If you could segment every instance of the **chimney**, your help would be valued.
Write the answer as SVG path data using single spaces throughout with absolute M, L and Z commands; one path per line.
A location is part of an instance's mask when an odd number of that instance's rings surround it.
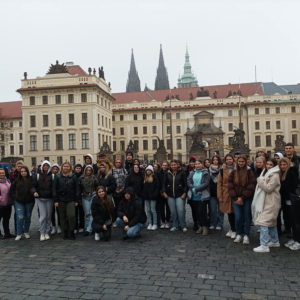
M 66 67 L 70 67 L 75 65 L 74 64 L 73 62 L 66 62 Z

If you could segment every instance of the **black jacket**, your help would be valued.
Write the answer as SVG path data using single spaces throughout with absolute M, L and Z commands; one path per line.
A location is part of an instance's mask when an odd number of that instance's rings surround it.
M 187 180 L 186 175 L 184 171 L 178 170 L 175 176 L 173 174 L 170 170 L 164 175 L 162 187 L 162 192 L 167 194 L 169 197 L 173 197 L 176 198 L 180 197 L 185 193 L 187 193 L 188 189 L 187 184 Z
M 78 181 L 77 176 L 73 174 L 67 175 L 69 176 L 64 176 L 62 172 L 56 176 L 56 180 L 54 182 L 54 203 L 61 202 L 70 202 L 75 201 L 73 202 L 79 203 L 80 201 L 80 195 Z
M 157 176 L 159 188 L 159 193 L 162 189 L 162 182 L 163 176 L 161 172 L 159 171 L 154 173 L 156 174 L 155 175 Z
M 144 179 L 141 173 L 137 173 L 133 172 L 125 178 L 125 189 L 129 187 L 133 188 L 134 191 L 137 196 L 140 197 L 142 196 L 142 192 L 144 184 Z
M 280 190 L 281 200 L 282 202 L 287 200 L 291 200 L 290 193 L 295 191 L 297 189 L 299 181 L 298 169 L 294 166 L 291 166 L 286 175 L 286 179 L 284 181 L 280 180 L 281 184 Z
M 47 175 L 47 182 L 45 186 L 46 187 L 42 187 L 42 174 L 38 174 L 38 173 L 33 176 L 32 181 L 31 187 L 30 192 L 31 190 L 32 195 L 36 192 L 38 193 L 39 197 L 40 198 L 51 199 L 53 198 L 54 190 L 54 181 L 56 180 L 56 176 L 52 174 L 51 170 Z
M 151 182 L 144 182 L 144 184 L 142 192 L 142 198 L 145 200 L 157 200 L 157 199 L 159 195 L 160 189 L 159 189 L 160 187 L 157 176 L 154 173 L 153 175 L 153 181 Z
M 299 164 L 300 166 L 299 158 L 295 153 L 290 159 L 290 160 L 297 169 L 299 172 Z M 285 154 L 284 157 L 287 157 Z
M 255 171 L 255 168 L 253 173 L 254 173 L 256 179 L 260 176 L 262 171 L 263 171 L 263 168 L 257 168 Z
M 97 174 L 98 172 L 98 168 L 97 164 L 91 164 L 93 168 L 93 174 Z M 83 170 L 83 174 L 85 169 L 88 165 L 85 164 L 82 169 Z
M 97 177 L 93 175 L 89 177 L 85 177 L 85 175 L 84 174 L 79 177 L 78 182 L 80 193 L 84 199 L 85 198 L 88 196 L 92 196 L 96 191 L 98 186 L 98 179 Z
M 107 220 L 111 219 L 113 223 L 114 222 L 115 222 L 117 216 L 115 210 L 111 215 L 110 213 L 105 207 L 101 205 L 99 199 L 95 196 L 92 201 L 91 208 L 92 215 L 93 219 L 93 224 L 94 222 L 101 225 L 104 225 Z
M 18 178 L 19 172 L 18 173 L 17 169 L 11 173 L 9 177 L 10 182 L 12 183 Z
M 103 187 L 106 188 L 107 194 L 111 194 L 116 191 L 117 186 L 115 178 L 110 174 L 109 174 L 106 179 L 104 175 L 102 178 L 102 175 L 98 175 L 98 185 Z
M 128 227 L 132 227 L 139 223 L 145 224 L 147 220 L 147 217 L 142 205 L 138 200 L 137 196 L 135 194 L 133 189 L 129 187 L 125 191 L 123 195 L 123 197 L 118 207 L 117 215 L 121 220 L 124 216 L 128 217 L 129 222 L 125 224 L 130 226 Z M 128 203 L 128 201 L 125 197 L 125 193 L 129 193 L 131 196 L 131 198 Z
M 134 165 L 132 160 L 132 162 L 128 162 L 126 159 L 124 168 L 127 170 L 128 174 L 134 173 L 133 172 L 133 165 Z
M 22 182 L 22 180 L 18 187 L 18 195 L 16 199 L 17 185 L 17 179 L 16 181 L 15 179 L 10 188 L 9 195 L 12 199 L 18 202 L 23 204 L 36 202 L 35 201 L 35 199 L 33 195 L 30 191 L 30 188 L 25 195 L 24 191 L 24 186 Z

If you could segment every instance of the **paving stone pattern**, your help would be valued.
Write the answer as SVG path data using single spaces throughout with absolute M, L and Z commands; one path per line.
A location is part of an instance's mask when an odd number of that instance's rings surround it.
M 113 230 L 113 236 L 110 242 L 96 242 L 92 236 L 84 237 L 78 233 L 76 241 L 62 241 L 62 235 L 51 236 L 51 241 L 39 242 L 37 213 L 35 206 L 31 231 L 31 239 L 17 242 L 12 239 L 0 241 L 0 299 L 52 300 L 69 299 L 134 300 L 177 299 L 197 300 L 254 299 L 282 300 L 287 299 L 300 299 L 300 251 L 292 251 L 284 247 L 283 243 L 287 241 L 286 237 L 281 238 L 282 247 L 272 249 L 269 254 L 254 253 L 251 249 L 259 245 L 258 234 L 252 226 L 251 245 L 234 244 L 232 240 L 224 236 L 228 226 L 226 221 L 224 231 L 214 231 L 207 237 L 196 235 L 192 228 L 189 206 L 187 214 L 189 229 L 187 233 L 166 230 L 150 231 L 143 229 L 141 239 L 121 241 L 121 234 L 117 228 Z

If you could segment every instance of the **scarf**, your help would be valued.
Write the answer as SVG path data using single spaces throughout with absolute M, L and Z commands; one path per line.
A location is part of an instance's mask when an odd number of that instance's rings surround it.
M 2 181 L 5 183 L 6 183 L 7 178 L 5 176 L 4 178 L 0 179 Z
M 233 170 L 233 165 L 231 166 L 226 165 L 229 172 L 229 175 Z
M 218 166 L 211 165 L 209 169 L 210 171 L 210 175 L 214 183 L 217 183 L 218 181 L 219 171 L 220 173 L 220 168 L 218 168 Z

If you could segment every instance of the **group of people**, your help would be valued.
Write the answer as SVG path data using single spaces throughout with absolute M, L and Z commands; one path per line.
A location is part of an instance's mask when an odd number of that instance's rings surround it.
M 292 239 L 284 245 L 293 250 L 300 250 L 300 221 L 299 178 L 299 159 L 295 154 L 294 144 L 288 143 L 285 147 L 285 155 L 277 153 L 271 159 L 264 148 L 257 149 L 257 157 L 251 165 L 247 156 L 240 152 L 228 154 L 222 159 L 217 155 L 203 161 L 191 156 L 188 165 L 182 165 L 181 161 L 173 160 L 144 166 L 129 150 L 124 165 L 121 158 L 116 158 L 113 165 L 106 157 L 104 153 L 100 153 L 98 162 L 93 164 L 93 157 L 88 154 L 84 157 L 84 166 L 77 164 L 73 169 L 69 162 L 51 165 L 46 159 L 35 172 L 31 172 L 21 161 L 17 162 L 15 171 L 8 178 L 4 169 L 0 169 L 0 223 L 3 219 L 4 238 L 14 237 L 17 241 L 24 237 L 30 239 L 29 232 L 33 207 L 37 204 L 39 220 L 40 241 L 50 240 L 51 234 L 62 233 L 65 240 L 74 240 L 77 232 L 82 232 L 85 237 L 95 233 L 95 240 L 100 240 L 100 233 L 104 241 L 110 240 L 113 227 L 120 227 L 123 240 L 140 237 L 142 228 L 147 223 L 147 230 L 169 229 L 173 232 L 180 229 L 187 233 L 186 214 L 186 203 L 190 205 L 194 224 L 193 229 L 200 235 L 207 236 L 211 230 L 223 230 L 224 214 L 228 215 L 230 228 L 226 235 L 236 243 L 250 244 L 250 228 L 252 223 L 260 226 L 260 247 L 254 248 L 254 252 L 269 252 L 271 247 L 280 247 L 278 235 L 285 234 Z M 16 235 L 10 233 L 9 222 L 13 205 Z M 282 231 L 282 214 L 285 227 Z

